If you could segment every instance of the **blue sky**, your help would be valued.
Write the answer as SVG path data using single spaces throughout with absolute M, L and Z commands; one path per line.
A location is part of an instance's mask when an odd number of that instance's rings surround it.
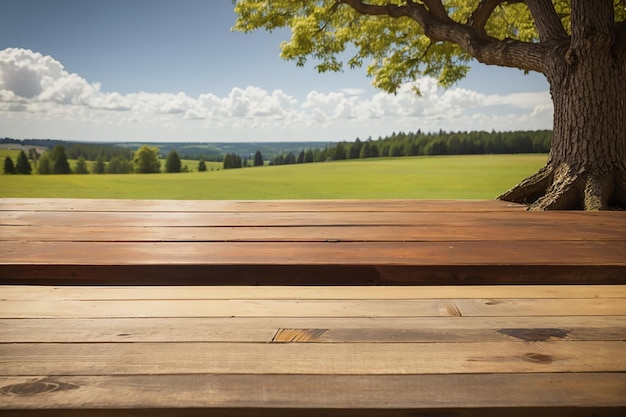
M 397 131 L 434 130 L 506 130 L 551 128 L 552 108 L 546 80 L 539 74 L 524 75 L 520 70 L 475 65 L 467 78 L 446 91 L 429 78 L 415 80 L 423 92 L 422 98 L 415 96 L 408 85 L 393 96 L 373 89 L 364 69 L 350 70 L 337 74 L 318 74 L 312 64 L 301 68 L 279 57 L 279 44 L 290 36 L 287 30 L 243 34 L 230 31 L 236 17 L 230 0 L 53 0 L 2 0 L 0 19 L 0 137 L 29 138 L 52 138 L 99 141 L 289 141 L 311 140 L 328 141 L 374 138 Z

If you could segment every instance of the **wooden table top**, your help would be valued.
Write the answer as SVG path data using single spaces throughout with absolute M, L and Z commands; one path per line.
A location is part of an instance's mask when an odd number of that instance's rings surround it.
M 349 200 L 287 201 L 159 201 L 52 199 L 0 199 L 0 283 L 80 284 L 319 285 L 358 285 L 553 284 L 626 284 L 626 212 L 526 212 L 523 206 L 497 201 Z
M 0 199 L 0 414 L 8 416 L 262 416 L 480 416 L 565 415 L 626 416 L 626 212 L 526 212 L 522 206 L 496 201 L 341 200 L 337 201 L 176 201 Z
M 563 286 L 533 286 L 255 287 L 238 286 L 150 287 L 119 286 L 103 287 L 0 286 L 0 414 L 13 415 L 196 415 L 285 415 L 445 415 L 624 415 L 626 402 L 626 285 Z

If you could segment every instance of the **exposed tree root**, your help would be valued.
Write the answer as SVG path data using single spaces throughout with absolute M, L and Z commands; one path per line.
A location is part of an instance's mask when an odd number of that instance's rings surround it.
M 555 167 L 547 165 L 539 171 L 497 198 L 499 199 L 528 205 L 528 209 L 532 211 L 579 209 L 591 211 L 617 209 L 626 209 L 626 171 L 620 170 L 610 174 L 601 176 L 590 173 L 583 170 L 575 171 L 565 164 Z

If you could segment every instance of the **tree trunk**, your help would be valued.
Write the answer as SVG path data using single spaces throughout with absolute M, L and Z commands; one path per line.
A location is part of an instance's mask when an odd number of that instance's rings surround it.
M 546 73 L 550 85 L 554 106 L 554 123 L 552 144 L 547 166 L 498 198 L 504 200 L 529 204 L 531 210 L 568 209 L 596 210 L 626 207 L 626 58 L 615 53 L 614 40 L 612 2 L 605 2 L 609 7 L 599 7 L 596 1 L 583 0 L 572 6 L 572 41 L 555 55 L 554 61 Z

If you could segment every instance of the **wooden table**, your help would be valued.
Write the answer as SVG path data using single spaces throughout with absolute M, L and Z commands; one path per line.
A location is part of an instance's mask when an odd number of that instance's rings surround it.
M 0 414 L 8 416 L 246 416 L 554 416 L 626 416 L 626 217 L 624 212 L 581 213 L 577 212 L 528 213 L 522 207 L 501 202 L 387 201 L 126 201 L 1 199 L 0 205 Z

